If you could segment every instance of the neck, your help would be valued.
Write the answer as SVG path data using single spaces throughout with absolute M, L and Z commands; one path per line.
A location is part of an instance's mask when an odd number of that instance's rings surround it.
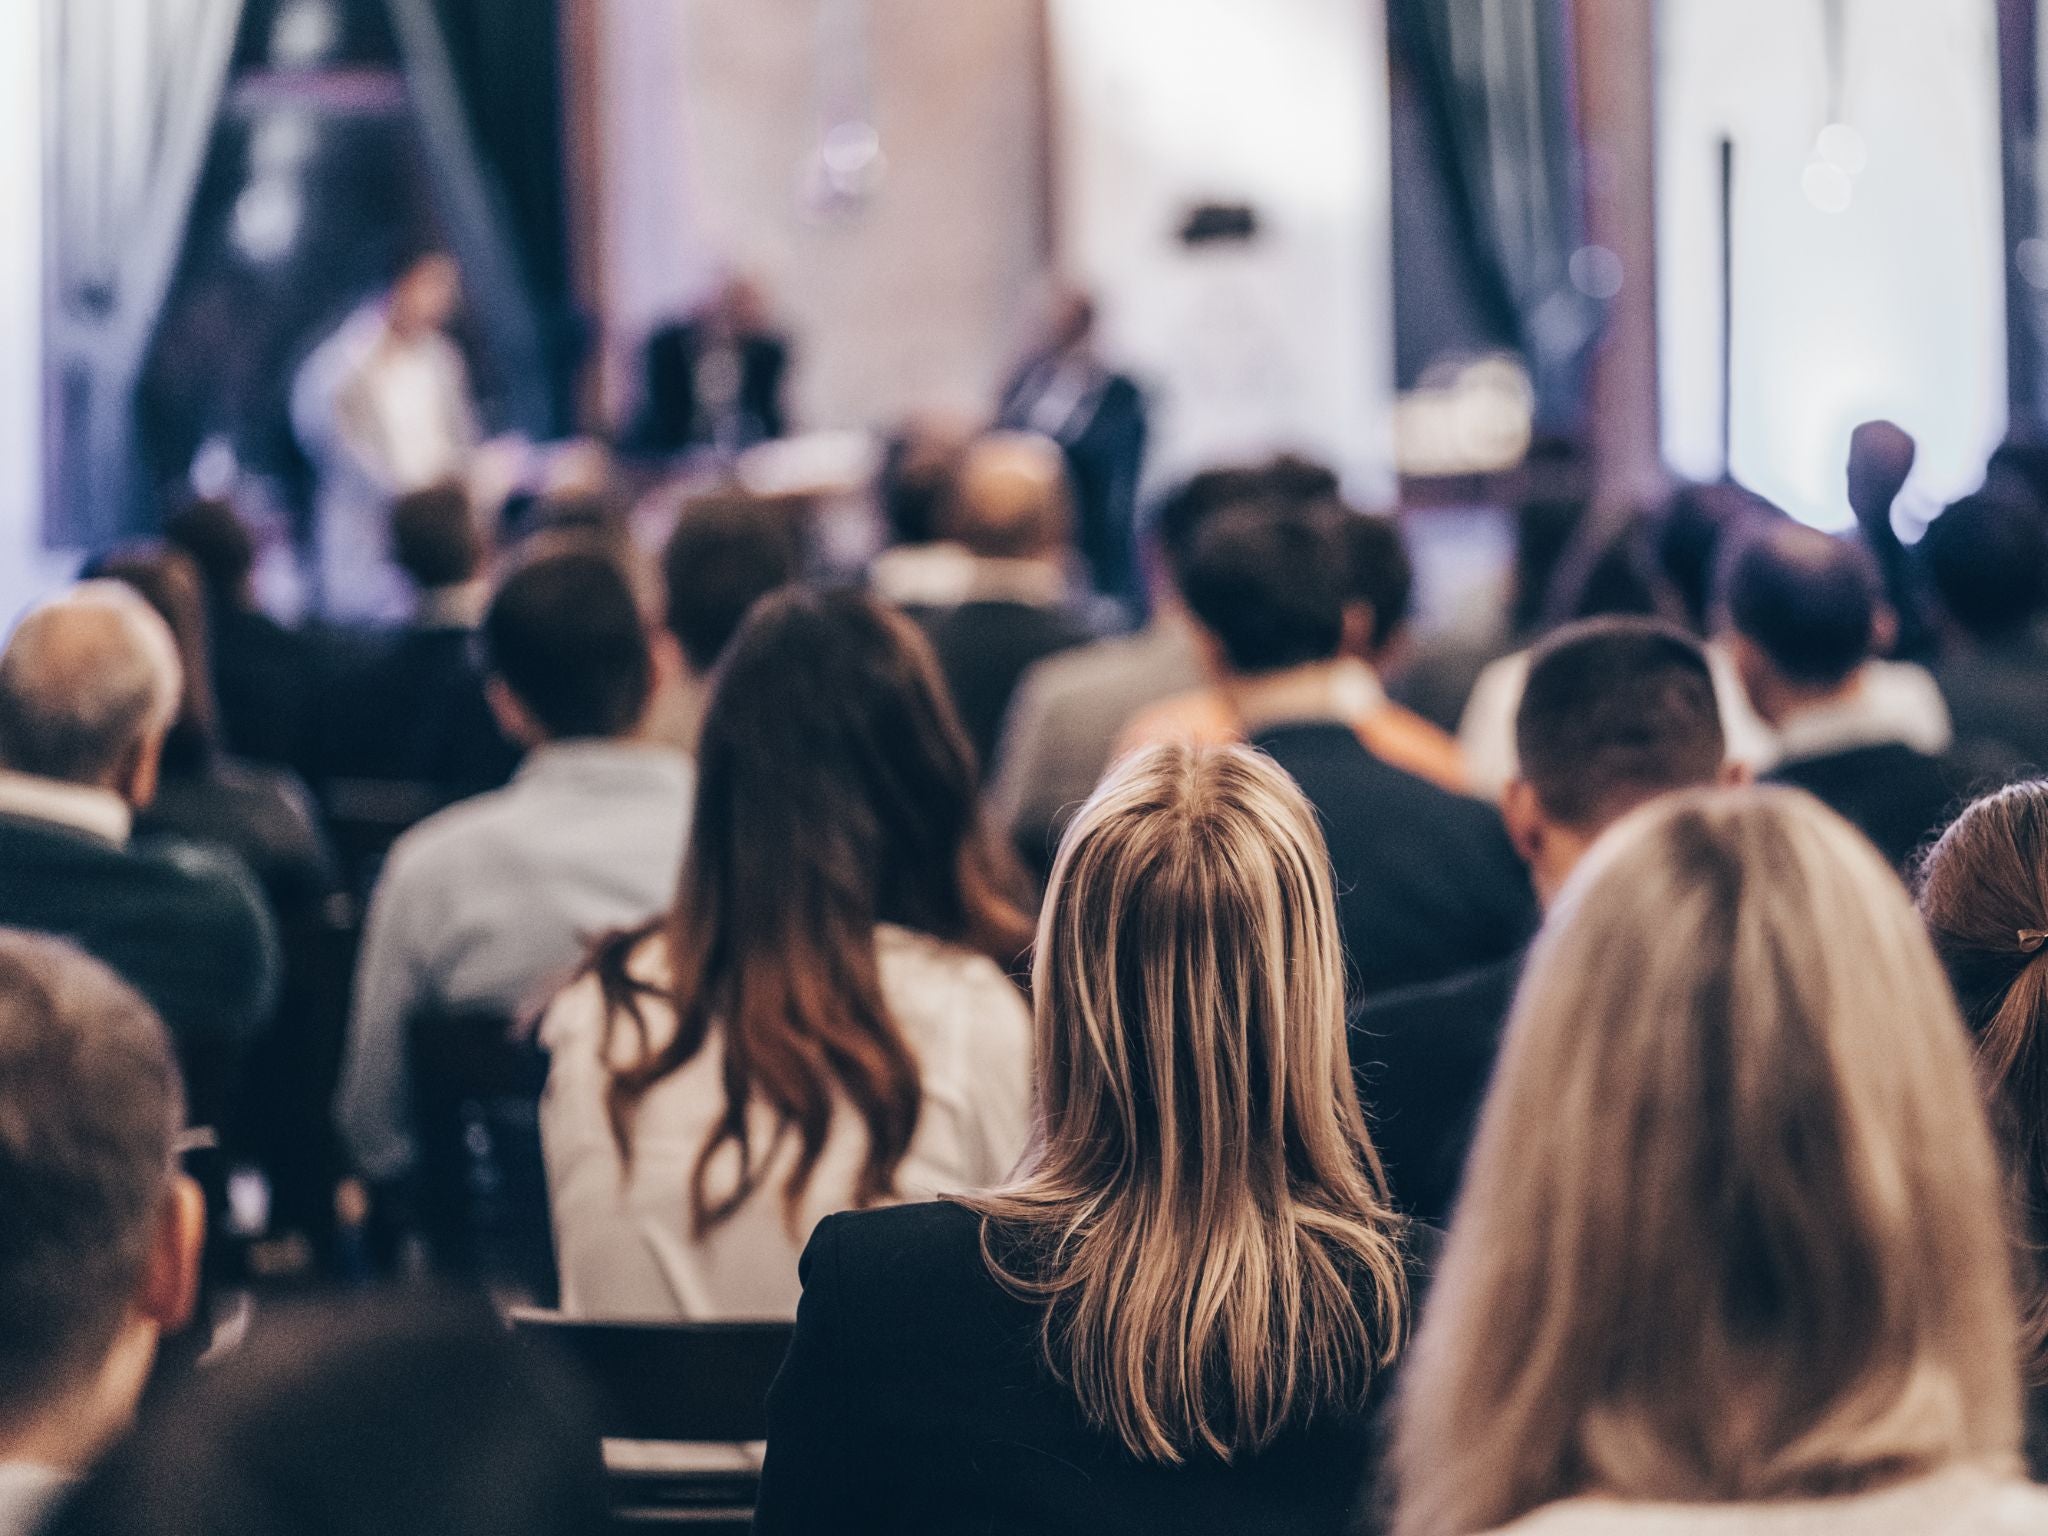
M 1840 683 L 1824 687 L 1799 684 L 1781 678 L 1775 679 L 1769 691 L 1768 708 L 1762 711 L 1771 725 L 1780 727 L 1814 711 L 1852 702 L 1862 693 L 1864 685 L 1864 667 L 1859 667 Z
M 1307 721 L 1340 721 L 1351 724 L 1341 683 L 1346 669 L 1360 664 L 1336 658 L 1263 674 L 1233 676 L 1223 688 L 1244 728 L 1251 733 L 1269 725 Z
M 26 1423 L 0 1434 L 0 1462 L 24 1463 L 70 1474 L 83 1474 L 128 1427 L 154 1361 L 157 1341 L 154 1328 L 133 1322 L 125 1328 L 99 1370 L 52 1401 Z

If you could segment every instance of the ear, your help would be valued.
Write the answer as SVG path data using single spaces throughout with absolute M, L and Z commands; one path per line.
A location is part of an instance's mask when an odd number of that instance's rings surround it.
M 151 1244 L 136 1305 L 140 1314 L 163 1334 L 175 1333 L 191 1321 L 197 1302 L 206 1220 L 204 1195 L 195 1181 L 181 1173 L 171 1181 Z
M 1871 630 L 1871 654 L 1877 656 L 1891 656 L 1899 638 L 1900 626 L 1897 611 L 1887 604 L 1879 606 L 1874 612 Z
M 1539 865 L 1546 840 L 1547 822 L 1534 788 L 1524 779 L 1518 777 L 1510 781 L 1503 792 L 1501 809 L 1511 841 L 1522 860 L 1534 869 Z
M 1717 779 L 1717 787 L 1729 789 L 1743 788 L 1755 782 L 1755 774 L 1752 765 L 1731 758 L 1723 763 Z
M 652 684 L 650 698 L 696 678 L 696 672 L 685 655 L 680 643 L 666 627 L 656 627 L 650 631 L 649 638 Z
M 155 799 L 159 783 L 164 732 L 154 731 L 137 738 L 119 762 L 112 788 L 135 812 L 145 810 Z
M 486 679 L 485 688 L 487 702 L 498 728 L 507 739 L 523 749 L 529 750 L 546 742 L 547 733 L 509 686 L 499 677 L 492 675 Z
M 1341 650 L 1343 655 L 1370 662 L 1376 660 L 1373 638 L 1377 615 L 1372 604 L 1361 601 L 1354 601 L 1344 605 Z

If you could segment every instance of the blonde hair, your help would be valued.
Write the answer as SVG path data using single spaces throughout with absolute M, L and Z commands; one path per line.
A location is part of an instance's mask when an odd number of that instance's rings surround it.
M 1075 1393 L 1087 1419 L 1144 1460 L 1168 1464 L 1258 1450 L 1318 1409 L 1354 1410 L 1400 1345 L 1407 1299 L 1399 1230 L 1357 1100 L 1345 1051 L 1343 978 L 1328 857 L 1312 812 L 1281 770 L 1245 749 L 1164 746 L 1125 759 L 1076 817 L 1060 848 L 1039 930 L 1034 982 L 1039 1088 L 1038 1138 L 1015 1184 L 977 1200 L 990 1269 L 1017 1294 L 1047 1303 L 1043 1342 L 1049 1363 Z
M 1842 1492 L 1967 1458 L 2011 1459 L 2020 1433 L 2015 1314 L 2000 1218 L 1998 1175 L 1957 1012 L 1929 944 L 1895 875 L 1848 825 L 1797 791 L 1676 796 L 1629 817 L 1570 884 L 1535 952 L 1512 1018 L 1450 1241 L 1410 1365 L 1396 1431 L 1400 1536 L 1443 1536 L 1494 1529 L 1556 1499 L 1594 1492 L 1643 1501 L 1717 1502 Z

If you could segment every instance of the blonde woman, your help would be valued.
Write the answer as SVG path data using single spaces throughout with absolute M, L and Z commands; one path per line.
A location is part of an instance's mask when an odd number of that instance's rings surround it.
M 808 1248 L 796 1342 L 774 1395 L 758 1533 L 1060 1532 L 1063 1536 L 1344 1531 L 1365 1491 L 1371 1393 L 1401 1339 L 1406 1294 L 1397 1228 L 1346 1067 L 1340 951 L 1327 856 L 1307 802 L 1271 762 L 1243 750 L 1163 747 L 1124 762 L 1076 817 L 1061 846 L 1038 934 L 1034 987 L 1039 1103 L 1033 1148 L 1015 1182 L 971 1202 L 904 1207 L 827 1219 Z
M 1890 868 L 1848 825 L 1796 791 L 1767 789 L 1665 800 L 1627 820 L 1568 885 L 1523 984 L 1436 1289 L 1412 1357 L 1397 1426 L 1400 1536 L 1458 1536 L 1505 1527 L 1529 1535 L 2008 1533 L 2048 1530 L 2048 1495 L 2016 1481 L 2020 1420 L 2016 1315 L 2000 1218 L 1999 1178 L 1959 1019 L 1930 946 Z

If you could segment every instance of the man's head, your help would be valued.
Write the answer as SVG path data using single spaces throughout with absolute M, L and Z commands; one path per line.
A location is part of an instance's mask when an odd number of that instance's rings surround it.
M 457 483 L 446 483 L 408 493 L 393 503 L 391 529 L 393 552 L 397 562 L 420 592 L 452 587 L 474 580 L 486 559 L 482 532 L 465 489 Z
M 230 500 L 223 498 L 198 498 L 167 517 L 163 530 L 165 541 L 189 555 L 200 569 L 210 602 L 221 607 L 236 607 L 248 601 L 248 590 L 257 555 L 255 539 Z
M 788 504 L 736 493 L 702 497 L 685 505 L 663 554 L 666 623 L 691 669 L 701 676 L 711 671 L 757 599 L 795 579 L 800 569 L 800 547 Z
M 1863 545 L 1789 522 L 1753 537 L 1735 553 L 1726 575 L 1725 608 L 1733 632 L 1734 654 L 1753 705 L 1769 724 L 1781 724 L 1808 704 L 1830 698 L 1852 683 L 1865 663 L 1881 650 L 1892 619 L 1881 598 L 1881 581 L 1873 560 Z
M 1712 785 L 1728 776 L 1725 739 L 1710 666 L 1700 645 L 1677 628 L 1643 619 L 1600 619 L 1561 629 L 1534 653 L 1516 721 L 1519 776 L 1508 788 L 1503 806 L 1511 834 L 1545 900 L 1553 896 L 1599 833 L 1631 811 L 1665 793 Z
M 1346 649 L 1380 670 L 1392 666 L 1406 628 L 1413 596 L 1414 571 L 1400 527 L 1393 518 L 1347 513 L 1339 521 L 1347 551 L 1352 597 Z
M 1064 455 L 1053 441 L 1033 434 L 997 431 L 977 439 L 963 455 L 943 517 L 942 532 L 979 559 L 1055 559 L 1066 549 L 1071 535 L 1072 511 Z
M 1349 554 L 1337 513 L 1311 508 L 1253 503 L 1230 508 L 1214 516 L 1199 535 L 1183 572 L 1183 592 L 1189 610 L 1213 642 L 1215 661 L 1230 675 L 1252 677 L 1335 660 L 1340 653 L 1353 600 Z
M 176 1166 L 184 1106 L 175 1060 L 163 1026 L 142 998 L 98 962 L 54 939 L 0 929 L 0 1462 L 27 1460 L 74 1468 L 89 1460 L 131 1414 L 148 1373 L 159 1334 L 183 1326 L 192 1312 L 204 1221 L 203 1197 Z
M 1262 464 L 1224 466 L 1201 471 L 1167 492 L 1154 508 L 1148 528 L 1156 562 L 1153 582 L 1156 601 L 1180 599 L 1185 575 L 1198 537 L 1213 516 L 1228 509 L 1249 504 L 1272 506 L 1334 503 L 1340 495 L 1338 477 L 1324 465 L 1284 454 Z
M 886 445 L 876 481 L 876 497 L 887 525 L 889 542 L 900 545 L 925 545 L 940 538 L 946 509 L 961 462 L 976 436 L 978 428 L 971 418 L 936 412 L 919 413 L 904 421 Z
M 501 580 L 484 620 L 483 637 L 490 673 L 489 692 L 502 729 L 524 746 L 580 739 L 618 739 L 634 734 L 645 714 L 653 686 L 654 663 L 646 625 L 631 582 L 614 553 L 580 539 L 558 536 L 536 540 L 532 551 Z
M 401 271 L 391 289 L 387 316 L 392 332 L 409 340 L 442 330 L 451 323 L 462 298 L 460 271 L 452 257 L 436 251 L 413 260 Z
M 2048 604 L 2048 520 L 2037 507 L 2012 495 L 1981 493 L 1953 504 L 1929 527 L 1919 550 L 1945 614 L 1959 630 L 1979 643 L 1999 643 L 2025 630 Z
M 139 809 L 153 798 L 164 737 L 177 716 L 183 681 L 176 642 L 162 618 L 131 588 L 119 582 L 85 581 L 30 612 L 17 627 L 0 658 L 0 767 L 61 782 L 110 790 Z

